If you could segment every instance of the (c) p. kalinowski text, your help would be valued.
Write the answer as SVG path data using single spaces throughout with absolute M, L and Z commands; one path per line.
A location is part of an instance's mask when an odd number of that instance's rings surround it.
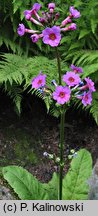
M 75 203 L 71 205 L 72 204 L 68 205 L 67 204 L 63 205 L 58 205 L 60 204 L 56 205 L 55 205 L 47 203 L 46 203 L 43 205 L 42 205 L 39 203 L 34 204 L 36 203 L 32 203 L 32 211 L 83 211 L 83 203 L 80 204 L 76 203 Z

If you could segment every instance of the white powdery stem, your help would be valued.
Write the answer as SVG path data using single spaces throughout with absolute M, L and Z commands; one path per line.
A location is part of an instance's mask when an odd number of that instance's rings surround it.
M 40 17 L 41 18 L 35 10 L 33 13 L 38 20 L 40 21 Z
M 40 32 L 36 30 L 25 29 L 25 32 L 28 33 L 34 34 Z
M 42 24 L 33 18 L 31 16 L 30 21 L 37 25 L 44 26 Z
M 79 86 L 79 84 L 77 85 L 71 89 L 72 91 L 78 88 Z
M 60 32 L 61 31 L 64 32 L 69 30 L 69 27 L 64 27 L 66 28 L 61 28 Z

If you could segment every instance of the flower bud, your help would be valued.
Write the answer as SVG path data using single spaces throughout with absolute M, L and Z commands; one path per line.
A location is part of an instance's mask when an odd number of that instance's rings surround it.
M 49 2 L 48 7 L 50 11 L 50 13 L 53 13 L 55 8 L 55 3 L 50 3 Z
M 32 14 L 34 11 L 38 12 L 40 10 L 41 6 L 41 4 L 37 3 L 35 3 L 32 8 Z
M 63 20 L 61 24 L 62 28 L 63 26 L 67 26 L 65 25 L 72 22 L 73 21 L 69 18 L 71 17 L 69 15 L 65 20 Z
M 30 39 L 31 38 L 33 43 L 37 43 L 39 39 L 39 38 L 38 34 L 35 34 L 31 35 Z
M 29 10 L 25 10 L 24 13 L 25 18 L 28 20 L 30 20 L 32 13 L 33 12 Z
M 25 33 L 25 28 L 24 24 L 19 24 L 17 31 L 17 32 L 19 36 L 23 36 Z
M 49 155 L 46 151 L 45 153 L 44 151 L 43 156 L 48 157 Z
M 61 162 L 60 161 L 60 158 L 58 156 L 55 161 L 57 163 Z
M 76 30 L 76 25 L 77 24 L 73 23 L 67 28 L 70 30 L 74 30 L 72 31 Z
M 77 10 L 73 8 L 75 7 L 71 6 L 70 9 L 70 16 L 77 19 L 78 18 L 80 17 L 80 12 Z
M 64 28 L 61 28 L 61 31 L 66 32 L 64 31 L 74 30 L 72 31 L 76 30 L 76 25 L 77 24 L 73 23 L 69 26 Z
M 58 11 L 55 15 L 55 16 L 54 20 L 57 21 L 60 15 L 60 13 Z

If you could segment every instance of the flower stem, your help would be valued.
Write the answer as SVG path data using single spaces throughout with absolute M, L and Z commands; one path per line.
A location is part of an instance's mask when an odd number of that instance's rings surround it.
M 56 48 L 56 52 L 57 64 L 58 68 L 59 80 L 59 85 L 61 85 L 61 65 L 60 58 L 57 46 Z
M 61 200 L 62 200 L 62 191 L 63 175 L 63 171 L 64 163 L 63 159 L 64 145 L 64 127 L 65 115 L 65 111 L 63 106 L 63 110 L 61 112 L 60 128 L 60 160 L 59 175 L 59 186 L 58 199 Z M 60 86 L 62 82 L 61 77 L 61 63 L 59 54 L 58 49 L 56 46 L 56 52 L 57 62 L 58 70 L 59 80 L 59 84 Z
M 61 200 L 62 200 L 62 189 L 63 177 L 63 173 L 64 163 L 63 159 L 64 153 L 64 129 L 65 113 L 65 107 L 62 107 L 61 113 L 60 118 L 61 116 L 60 125 L 60 160 L 59 175 L 59 186 L 58 199 Z M 56 48 L 56 52 L 57 62 L 58 69 L 59 81 L 59 85 L 63 84 L 62 83 L 61 76 L 61 62 L 57 46 Z
M 62 200 L 62 189 L 63 177 L 63 173 L 64 163 L 63 159 L 64 151 L 64 124 L 65 118 L 65 114 L 64 110 L 61 114 L 60 127 L 60 165 L 59 180 L 59 192 L 58 196 L 59 200 Z

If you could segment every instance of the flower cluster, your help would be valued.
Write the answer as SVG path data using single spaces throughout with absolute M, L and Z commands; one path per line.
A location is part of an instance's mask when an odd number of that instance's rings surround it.
M 77 28 L 75 23 L 73 23 L 73 18 L 76 19 L 80 17 L 80 12 L 77 10 L 72 6 L 70 7 L 69 12 L 69 16 L 61 22 L 62 23 L 58 26 L 56 23 L 60 15 L 58 12 L 55 12 L 55 3 L 49 3 L 48 6 L 48 12 L 42 11 L 41 16 L 38 13 L 41 8 L 41 6 L 39 3 L 35 3 L 32 8 L 31 10 L 25 10 L 24 13 L 26 20 L 31 21 L 33 24 L 38 25 L 41 27 L 41 30 L 37 31 L 38 30 L 28 29 L 26 28 L 23 23 L 19 24 L 17 31 L 19 35 L 19 36 L 23 36 L 26 33 L 30 33 L 31 35 L 30 37 L 33 43 L 39 42 L 38 41 L 41 37 L 43 42 L 44 43 L 50 45 L 51 47 L 55 47 L 59 45 L 61 40 L 62 34 L 62 32 L 64 32 L 72 30 L 72 31 L 77 29 L 75 28 Z
M 91 105 L 92 101 L 92 93 L 95 92 L 94 82 L 88 77 L 89 78 L 86 78 L 82 81 L 79 75 L 83 72 L 82 68 L 80 67 L 76 67 L 75 65 L 71 65 L 71 71 L 67 71 L 65 75 L 62 76 L 62 85 L 57 85 L 57 84 L 55 80 L 52 81 L 53 86 L 54 84 L 55 90 L 52 92 L 51 88 L 50 91 L 46 84 L 46 75 L 45 75 L 41 72 L 40 71 L 39 75 L 32 80 L 32 88 L 38 89 L 41 93 L 49 92 L 48 93 L 51 97 L 51 99 L 55 100 L 57 104 L 63 105 L 71 100 L 72 97 L 74 97 L 81 100 L 84 106 Z M 48 91 L 47 90 L 48 88 Z
M 80 17 L 80 12 L 77 10 L 72 6 L 69 9 L 69 14 L 58 26 L 57 22 L 59 18 L 60 14 L 57 12 L 55 12 L 55 3 L 49 3 L 48 6 L 48 12 L 46 11 L 39 12 L 42 6 L 38 3 L 35 3 L 31 9 L 32 10 L 25 10 L 24 13 L 26 20 L 30 21 L 34 24 L 40 26 L 39 30 L 29 29 L 25 28 L 24 24 L 23 23 L 19 24 L 17 31 L 20 36 L 22 36 L 26 33 L 31 33 L 30 37 L 33 43 L 39 42 L 38 41 L 41 37 L 44 44 L 46 44 L 50 45 L 52 47 L 57 47 L 60 43 L 62 36 L 62 32 L 65 32 L 71 30 L 76 30 L 76 25 L 73 21 L 73 19 L 76 19 Z M 52 81 L 52 85 L 53 84 L 55 88 L 54 92 L 46 86 L 46 75 L 41 72 L 40 73 L 39 75 L 32 80 L 32 88 L 38 89 L 44 96 L 46 93 L 50 95 L 51 99 L 55 100 L 56 102 L 57 103 L 62 105 L 70 101 L 71 98 L 73 97 L 77 98 L 81 100 L 83 105 L 85 106 L 87 105 L 91 105 L 92 99 L 92 94 L 95 90 L 94 84 L 92 80 L 89 77 L 84 79 L 84 81 L 82 81 L 80 76 L 83 71 L 81 67 L 76 67 L 75 65 L 71 64 L 70 69 L 71 67 L 70 71 L 67 71 L 62 77 L 62 85 L 58 85 L 55 80 Z

